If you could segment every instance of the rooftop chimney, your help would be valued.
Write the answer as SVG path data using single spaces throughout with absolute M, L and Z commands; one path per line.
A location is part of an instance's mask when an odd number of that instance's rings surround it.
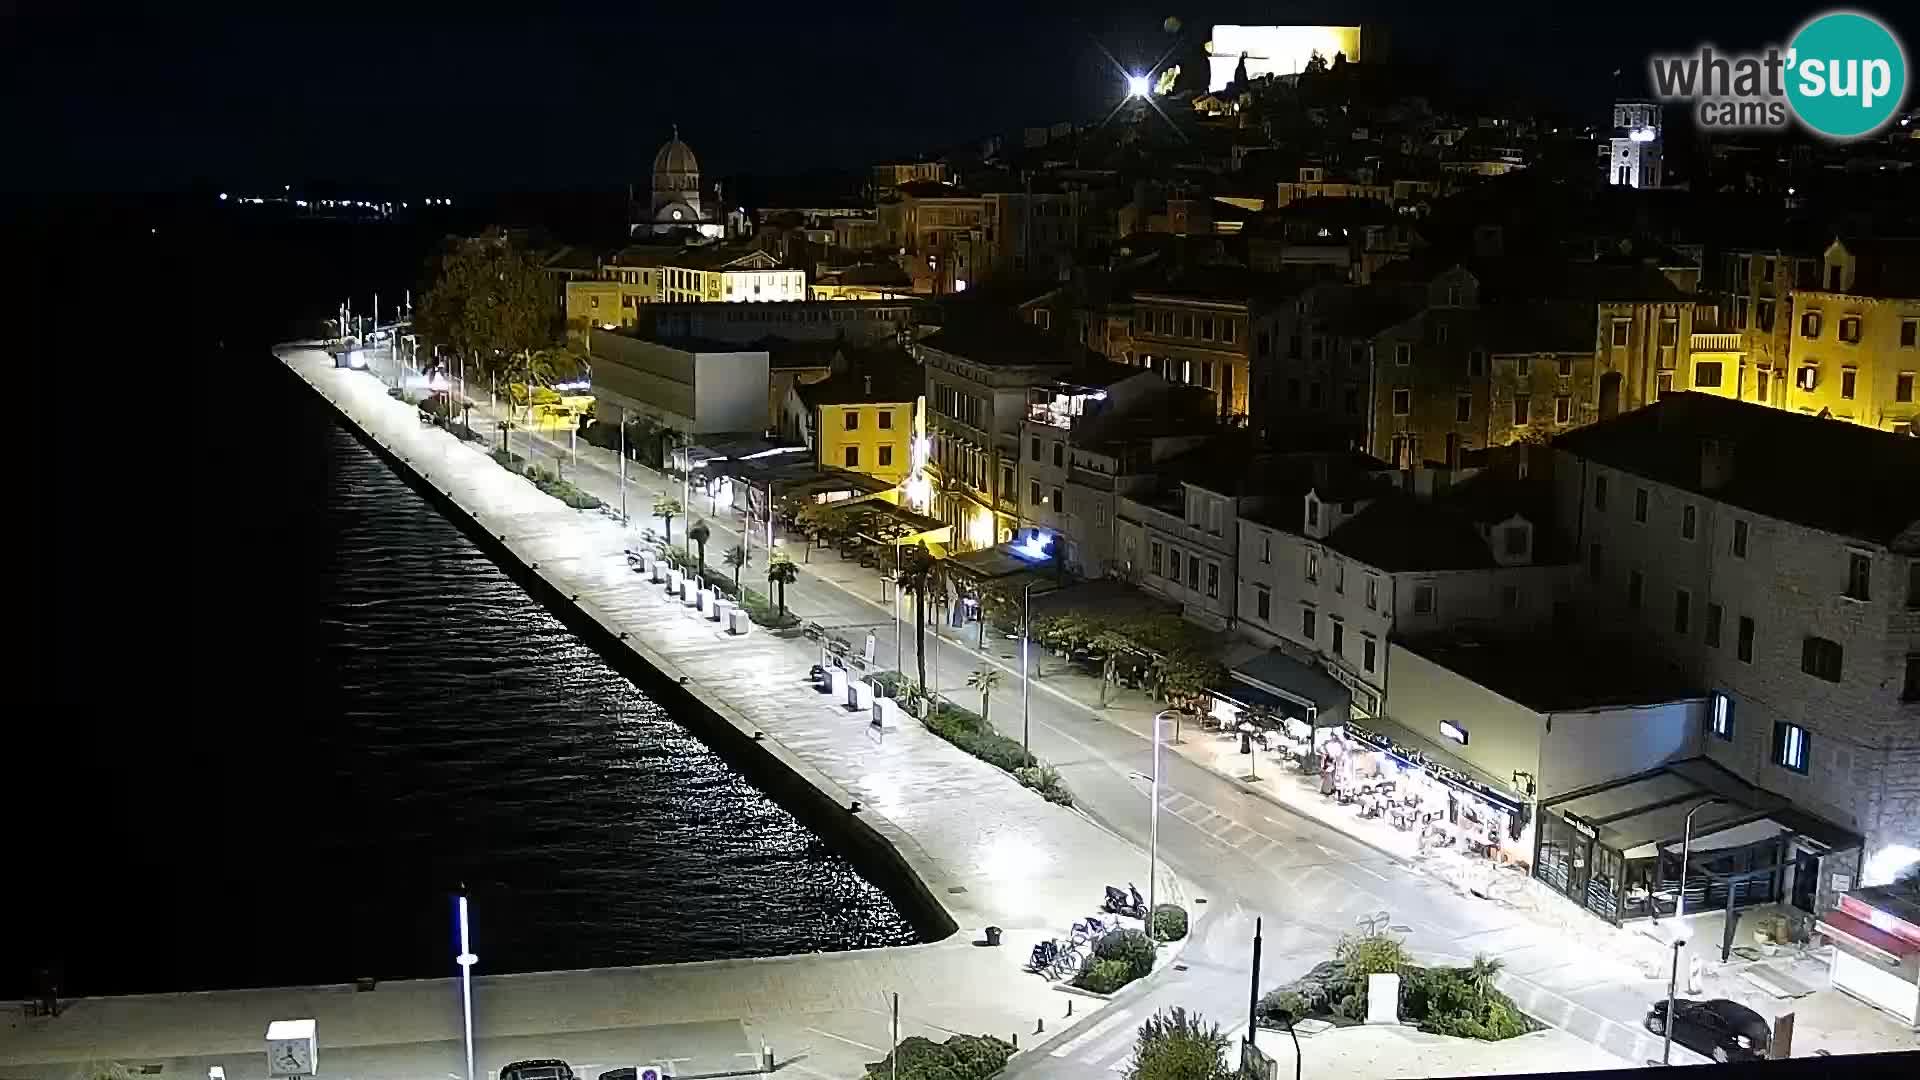
M 1724 489 L 1734 476 L 1735 468 L 1734 445 L 1729 441 L 1706 439 L 1701 442 L 1700 473 L 1700 486 L 1703 491 L 1711 493 Z

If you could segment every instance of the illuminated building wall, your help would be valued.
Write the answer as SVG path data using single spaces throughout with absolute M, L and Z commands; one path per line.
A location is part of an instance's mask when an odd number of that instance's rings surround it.
M 1662 185 L 1662 123 L 1660 106 L 1652 103 L 1630 102 L 1615 105 L 1614 132 L 1610 141 L 1609 184 L 1638 188 L 1654 188 Z
M 1351 63 L 1363 61 L 1361 28 L 1356 26 L 1258 26 L 1225 24 L 1214 26 L 1207 48 L 1209 56 L 1209 91 L 1219 91 L 1232 82 L 1236 67 L 1245 53 L 1248 77 L 1295 74 L 1305 69 L 1313 53 L 1317 51 L 1329 64 L 1342 52 Z
M 908 401 L 882 403 L 868 402 L 821 405 L 816 418 L 816 460 L 820 465 L 840 468 L 865 474 L 894 483 L 904 480 L 910 471 L 910 449 L 915 417 L 921 398 Z
M 637 279 L 633 282 L 604 280 L 568 282 L 565 289 L 567 325 L 570 331 L 611 326 L 632 326 L 637 324 L 639 306 L 659 301 L 658 270 L 627 271 Z

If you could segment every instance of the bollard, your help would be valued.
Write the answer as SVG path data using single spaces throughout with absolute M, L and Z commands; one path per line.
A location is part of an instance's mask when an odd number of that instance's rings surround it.
M 1073 1014 L 1073 1008 L 1074 1004 L 1073 1000 L 1070 996 L 1067 1002 L 1067 1009 L 1066 1016 L 1070 1018 Z
M 1012 1034 L 1011 1044 L 1016 1052 L 1017 1052 L 1019 1048 L 1018 1035 L 1017 1031 Z
M 1037 1018 L 1036 1025 L 1035 1034 L 1038 1035 L 1044 1032 L 1044 1018 Z

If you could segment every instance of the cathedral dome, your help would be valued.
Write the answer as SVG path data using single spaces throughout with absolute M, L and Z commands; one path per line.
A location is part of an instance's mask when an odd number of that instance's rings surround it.
M 658 150 L 653 165 L 653 173 L 657 176 L 669 175 L 676 176 L 688 175 L 697 176 L 699 172 L 698 160 L 690 147 L 679 139 L 676 131 L 675 135 Z

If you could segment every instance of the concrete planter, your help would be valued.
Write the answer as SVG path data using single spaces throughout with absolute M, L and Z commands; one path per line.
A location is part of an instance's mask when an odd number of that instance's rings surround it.
M 751 623 L 746 612 L 736 607 L 728 611 L 726 623 L 729 633 L 745 637 L 749 632 Z

